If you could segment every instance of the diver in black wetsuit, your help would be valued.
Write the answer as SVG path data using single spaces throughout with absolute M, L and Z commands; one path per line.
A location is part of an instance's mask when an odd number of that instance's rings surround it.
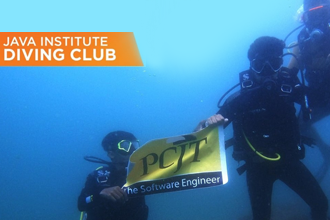
M 304 0 L 304 10 L 303 19 L 305 26 L 298 35 L 298 43 L 300 52 L 299 56 L 301 64 L 306 71 L 305 74 L 308 85 L 310 107 L 328 107 L 330 110 L 330 89 L 328 88 L 330 84 L 330 11 L 330 0 Z
M 250 61 L 250 69 L 240 73 L 241 89 L 226 100 L 225 104 L 221 107 L 217 114 L 200 122 L 196 131 L 212 124 L 233 122 L 234 142 L 233 158 L 238 161 L 244 160 L 248 187 L 254 220 L 268 220 L 271 216 L 271 200 L 273 183 L 279 179 L 297 193 L 311 208 L 312 220 L 327 220 L 328 201 L 326 197 L 315 178 L 300 160 L 304 158 L 304 147 L 301 143 L 298 123 L 294 102 L 303 103 L 303 95 L 296 71 L 282 67 L 282 59 L 284 42 L 272 37 L 259 37 L 251 46 L 248 52 L 248 57 Z
M 312 120 L 301 124 L 303 134 L 316 140 L 316 144 L 321 152 L 324 160 L 319 170 L 315 175 L 320 182 L 325 176 L 330 167 L 330 148 L 329 144 L 324 142 L 313 125 L 316 122 L 330 115 L 330 91 L 329 87 L 330 83 L 330 0 L 304 0 L 304 12 L 302 18 L 305 26 L 300 32 L 298 36 L 298 46 L 294 47 L 293 51 L 297 56 L 299 60 L 293 59 L 290 61 L 289 68 L 294 67 L 298 67 L 304 70 L 307 83 L 308 81 L 308 86 L 306 90 L 310 108 L 312 109 Z
M 112 162 L 109 166 L 100 168 L 88 175 L 85 185 L 78 198 L 78 209 L 87 213 L 87 220 L 146 220 L 148 217 L 148 207 L 145 203 L 145 198 L 143 197 L 127 198 L 127 194 L 121 188 L 126 182 L 126 167 L 128 164 L 129 157 L 136 148 L 140 147 L 137 140 L 132 133 L 121 131 L 110 132 L 103 140 L 102 143 L 103 148 L 108 154 Z

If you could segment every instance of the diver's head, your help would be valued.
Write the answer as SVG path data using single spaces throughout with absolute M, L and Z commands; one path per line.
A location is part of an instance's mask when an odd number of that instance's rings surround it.
M 285 44 L 283 41 L 274 37 L 264 36 L 255 40 L 250 46 L 248 53 L 248 58 L 250 62 L 250 68 L 256 75 L 261 76 L 271 76 L 277 73 L 281 68 L 283 63 L 283 59 L 282 57 Z
M 108 152 L 108 155 L 112 162 L 114 163 L 127 165 L 129 157 L 139 146 L 139 143 L 136 137 L 132 134 L 128 132 L 124 131 L 114 131 L 106 135 L 102 141 L 102 146 L 105 151 Z
M 304 0 L 303 2 L 304 10 L 305 12 L 313 8 L 323 5 L 330 4 L 330 0 Z
M 303 19 L 304 23 L 309 30 L 311 31 L 316 28 L 320 28 L 323 31 L 329 27 L 330 17 L 330 0 L 304 0 L 304 10 Z
M 252 43 L 248 52 L 248 58 L 250 61 L 250 69 L 253 74 L 254 81 L 258 84 L 261 85 L 268 90 L 275 88 L 277 76 L 281 68 L 283 63 L 283 59 L 282 57 L 285 44 L 283 41 L 274 37 L 264 36 L 257 39 Z

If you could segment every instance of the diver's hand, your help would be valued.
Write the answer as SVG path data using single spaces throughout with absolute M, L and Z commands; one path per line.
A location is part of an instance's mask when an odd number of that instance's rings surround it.
M 221 114 L 216 114 L 208 118 L 205 122 L 205 127 L 207 127 L 214 124 L 218 124 L 219 125 L 223 124 L 223 123 L 228 121 L 228 119 L 223 117 Z
M 202 120 L 197 126 L 194 130 L 195 131 L 199 131 L 211 125 L 217 124 L 220 125 L 228 121 L 228 119 L 223 117 L 221 114 L 217 114 L 213 115 L 207 119 L 206 120 Z
M 124 203 L 128 200 L 126 192 L 118 186 L 114 186 L 116 187 L 111 187 L 103 189 L 100 193 L 100 196 L 109 200 L 116 203 Z

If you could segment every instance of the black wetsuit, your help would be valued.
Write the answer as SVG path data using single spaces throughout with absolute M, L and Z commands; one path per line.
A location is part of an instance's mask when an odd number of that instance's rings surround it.
M 305 77 L 309 87 L 306 88 L 309 105 L 312 111 L 312 120 L 308 121 L 308 123 L 301 123 L 302 132 L 316 140 L 315 142 L 323 157 L 323 161 L 317 172 L 315 174 L 318 181 L 322 181 L 327 174 L 330 168 L 330 147 L 324 140 L 316 129 L 312 127 L 314 123 L 321 120 L 330 115 L 330 56 L 330 27 L 326 24 L 319 24 L 319 29 L 307 28 L 302 29 L 298 36 L 299 47 L 300 51 L 299 61 L 300 65 L 305 71 Z M 312 33 L 317 30 L 322 30 L 321 34 L 315 36 L 314 38 Z
M 305 76 L 308 83 L 308 95 L 310 106 L 313 110 L 313 108 L 327 107 L 330 112 L 330 91 L 329 87 L 330 83 L 330 60 L 327 61 L 327 58 L 330 53 L 330 32 L 329 28 L 325 29 L 322 36 L 317 39 L 312 39 L 309 33 L 305 27 L 298 35 L 298 39 L 300 51 L 300 61 L 306 71 Z
M 116 204 L 101 197 L 99 194 L 104 188 L 115 186 L 121 186 L 125 184 L 126 178 L 126 170 L 117 171 L 113 166 L 95 170 L 95 171 L 88 175 L 87 180 L 85 186 L 82 190 L 80 195 L 78 198 L 78 210 L 87 212 L 87 220 L 146 220 L 148 217 L 148 207 L 145 203 L 145 198 L 143 197 L 130 198 L 125 204 Z M 90 196 L 92 196 L 92 201 L 91 201 Z
M 301 100 L 298 80 L 295 75 L 288 78 L 279 77 L 275 85 L 271 83 L 273 89 L 269 90 L 255 82 L 242 83 L 242 85 L 248 85 L 235 94 L 228 98 L 223 106 L 218 113 L 229 119 L 229 123 L 233 122 L 234 138 L 234 146 L 233 157 L 237 160 L 244 160 L 246 165 L 246 172 L 247 182 L 254 220 L 263 220 L 270 219 L 271 211 L 271 202 L 272 188 L 274 181 L 281 180 L 299 195 L 311 208 L 314 219 L 326 219 L 326 214 L 328 206 L 326 197 L 319 185 L 313 176 L 300 160 L 304 157 L 304 147 L 300 143 L 300 136 L 298 123 L 294 101 L 298 102 Z M 276 161 L 270 161 L 261 157 L 249 146 L 248 142 L 259 152 L 263 155 L 269 158 L 277 158 L 278 153 L 281 158 Z M 248 70 L 240 74 L 246 76 L 242 77 L 251 81 L 251 74 Z

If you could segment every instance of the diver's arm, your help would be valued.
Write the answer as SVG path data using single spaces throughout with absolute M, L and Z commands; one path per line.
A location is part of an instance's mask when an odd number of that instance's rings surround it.
M 86 186 L 82 189 L 81 193 L 78 198 L 78 209 L 81 211 L 88 211 L 92 209 L 97 206 L 99 206 L 105 202 L 109 207 L 112 203 L 115 207 L 116 206 L 120 204 L 124 204 L 128 199 L 126 192 L 119 186 L 113 186 L 107 187 L 102 184 L 101 185 L 95 177 L 95 173 L 96 171 L 95 170 L 92 174 L 88 175 L 85 185 Z
M 100 196 L 106 199 L 115 203 L 119 203 L 124 204 L 128 199 L 126 192 L 121 188 L 119 186 L 116 186 L 112 187 L 105 188 L 100 192 Z
M 96 206 L 99 205 L 101 199 L 102 199 L 100 195 L 99 196 L 101 189 L 97 186 L 97 182 L 95 178 L 91 175 L 90 174 L 87 178 L 85 185 L 85 186 L 82 190 L 78 198 L 78 207 L 79 211 L 87 211 L 92 209 Z

